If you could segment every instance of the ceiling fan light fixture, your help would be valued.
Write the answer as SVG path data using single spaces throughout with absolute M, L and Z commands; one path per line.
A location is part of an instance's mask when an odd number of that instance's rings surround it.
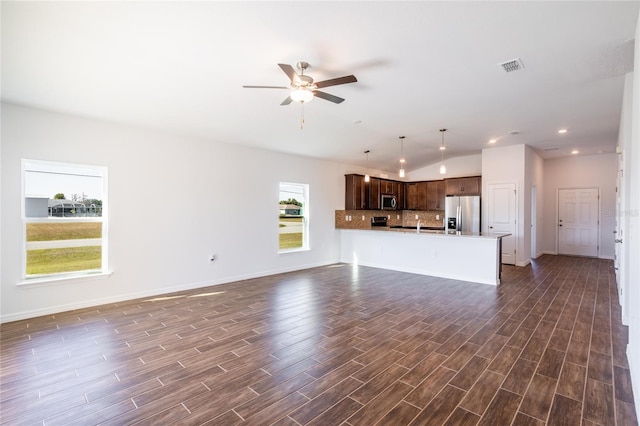
M 303 88 L 298 88 L 291 91 L 290 96 L 292 100 L 301 103 L 305 103 L 309 102 L 313 99 L 314 95 L 310 90 Z

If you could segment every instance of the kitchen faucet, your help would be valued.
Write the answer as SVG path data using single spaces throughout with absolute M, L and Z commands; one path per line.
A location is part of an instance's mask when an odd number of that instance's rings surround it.
M 421 233 L 420 232 L 421 223 L 420 220 L 418 220 L 417 227 L 417 233 Z

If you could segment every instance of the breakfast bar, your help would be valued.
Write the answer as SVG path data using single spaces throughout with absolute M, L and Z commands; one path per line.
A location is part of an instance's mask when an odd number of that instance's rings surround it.
M 367 229 L 341 229 L 341 262 L 393 270 L 493 285 L 500 284 L 501 258 L 501 239 L 510 234 L 486 233 L 469 233 L 382 227 Z

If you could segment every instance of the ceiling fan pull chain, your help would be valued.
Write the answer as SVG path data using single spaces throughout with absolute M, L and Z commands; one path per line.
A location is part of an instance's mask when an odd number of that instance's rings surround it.
M 304 121 L 304 102 L 301 102 L 301 130 L 303 129 Z

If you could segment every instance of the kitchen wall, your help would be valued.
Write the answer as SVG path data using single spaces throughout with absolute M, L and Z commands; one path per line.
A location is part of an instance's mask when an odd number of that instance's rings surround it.
M 0 232 L 1 236 L 1 291 L 0 320 L 6 321 L 99 304 L 333 263 L 339 261 L 339 231 L 335 230 L 334 210 L 344 208 L 344 175 L 348 165 L 153 132 L 2 103 Z M 114 273 L 107 279 L 77 279 L 49 284 L 20 285 L 23 250 L 21 212 L 21 162 L 22 158 L 108 166 L 109 216 L 109 269 Z M 278 255 L 278 220 L 277 205 L 280 181 L 308 183 L 310 188 L 310 251 Z M 210 254 L 217 254 L 217 262 L 209 263 Z
M 445 158 L 445 163 L 447 172 L 444 176 L 439 173 L 440 162 L 407 173 L 407 181 L 439 180 L 445 178 L 471 176 L 477 176 L 482 174 L 482 154 L 450 158 Z
M 588 156 L 576 156 L 544 160 L 544 217 L 543 246 L 542 250 L 546 253 L 557 253 L 557 204 L 558 188 L 584 188 L 593 187 L 599 189 L 600 199 L 600 225 L 599 242 L 600 246 L 599 257 L 613 260 L 614 252 L 613 232 L 615 228 L 616 194 L 617 155 L 613 153 Z

